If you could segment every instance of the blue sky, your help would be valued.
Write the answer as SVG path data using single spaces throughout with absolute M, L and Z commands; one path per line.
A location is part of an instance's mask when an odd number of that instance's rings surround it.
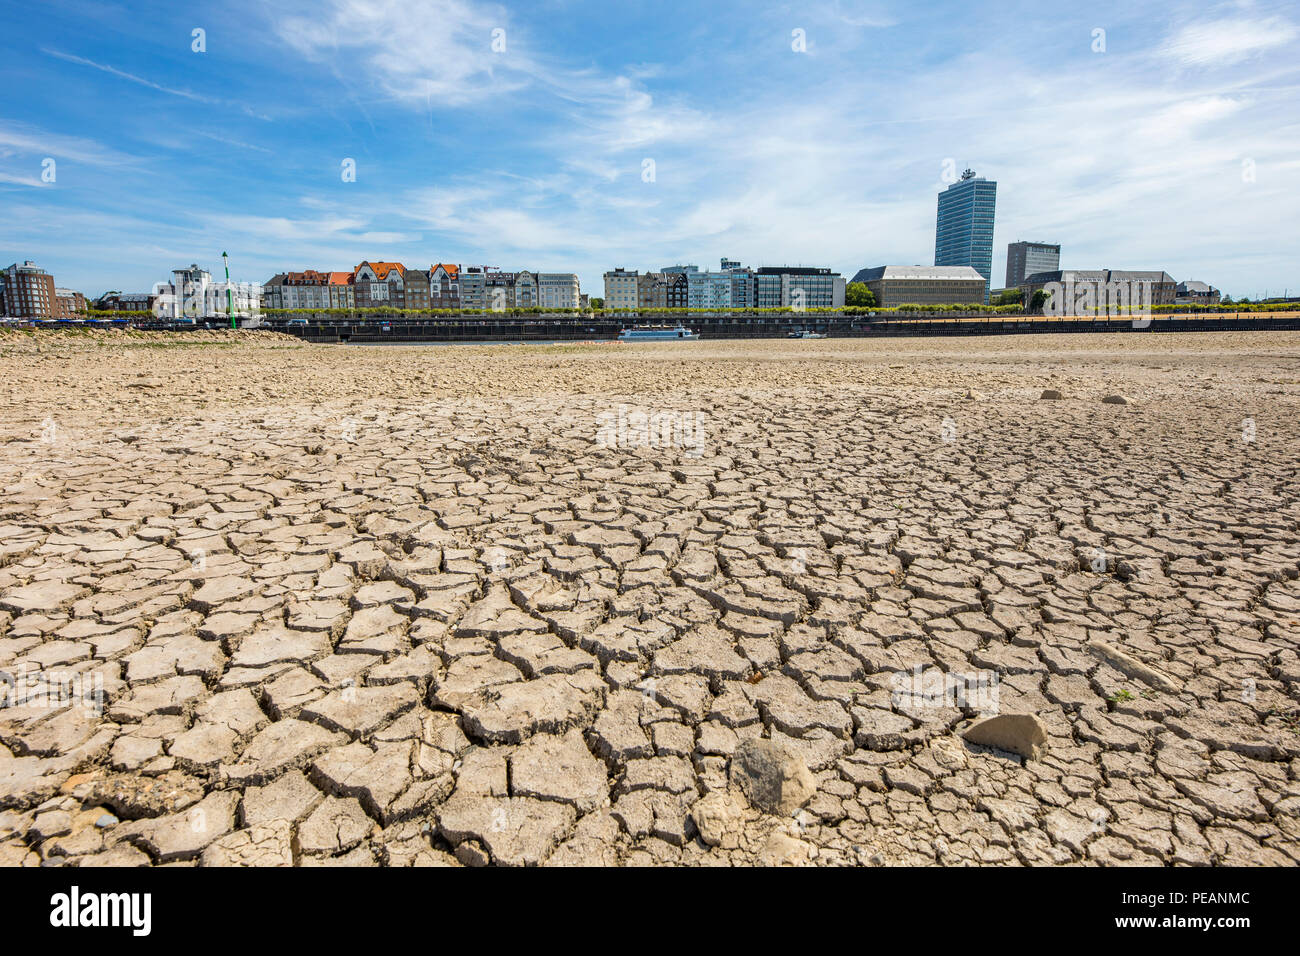
M 658 268 L 674 262 L 829 265 L 849 276 L 863 266 L 933 262 L 935 199 L 947 168 L 970 168 L 999 182 L 993 285 L 1002 285 L 1006 243 L 1021 239 L 1061 242 L 1064 268 L 1165 268 L 1177 278 L 1206 280 L 1237 296 L 1300 291 L 1300 64 L 1300 11 L 1293 2 L 1151 3 L 889 2 L 850 0 L 790 4 L 638 2 L 477 3 L 470 0 L 321 0 L 315 3 L 3 3 L 5 29 L 0 39 L 0 265 L 31 258 L 54 273 L 57 283 L 86 291 L 146 291 L 176 267 L 195 261 L 217 272 L 227 249 L 234 279 L 261 281 L 281 270 L 350 269 L 363 259 L 399 260 L 412 267 L 443 261 L 579 273 L 584 290 L 598 294 L 607 267 Z M 355 182 L 342 181 L 343 160 L 356 161 Z M 194 52 L 193 30 L 205 30 L 206 52 Z

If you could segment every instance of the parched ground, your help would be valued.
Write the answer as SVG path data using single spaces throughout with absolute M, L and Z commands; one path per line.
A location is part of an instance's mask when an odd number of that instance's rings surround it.
M 1300 856 L 1300 334 L 1092 335 L 949 339 L 670 343 L 662 346 L 385 348 L 306 346 L 270 334 L 167 337 L 0 334 L 0 811 L 0 863 L 16 864 L 937 863 L 1296 865 Z M 760 736 L 788 755 L 784 795 L 803 805 L 764 812 L 753 788 L 729 787 L 733 751 Z M 964 732 L 987 715 L 1034 715 L 1047 741 L 1029 757 L 968 741 Z

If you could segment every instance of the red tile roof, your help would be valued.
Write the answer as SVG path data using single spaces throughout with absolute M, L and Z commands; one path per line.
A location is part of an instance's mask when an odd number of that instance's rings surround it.
M 353 272 L 354 276 L 364 267 L 369 265 L 377 277 L 382 280 L 387 278 L 390 272 L 395 268 L 400 274 L 404 275 L 406 270 L 402 264 L 397 262 L 376 262 L 362 261 Z

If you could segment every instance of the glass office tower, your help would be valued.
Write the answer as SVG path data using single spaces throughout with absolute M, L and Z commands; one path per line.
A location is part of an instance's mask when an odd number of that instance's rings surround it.
M 991 274 L 996 191 L 996 183 L 977 176 L 969 168 L 963 172 L 960 180 L 938 195 L 935 258 L 934 266 L 971 266 L 985 278 L 984 302 L 988 303 Z

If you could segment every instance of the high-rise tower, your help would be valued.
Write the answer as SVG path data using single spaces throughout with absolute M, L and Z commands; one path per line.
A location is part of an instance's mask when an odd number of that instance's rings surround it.
M 935 256 L 934 266 L 972 266 L 985 278 L 984 301 L 988 302 L 991 273 L 997 183 L 978 176 L 972 170 L 966 169 L 959 180 L 938 195 Z

